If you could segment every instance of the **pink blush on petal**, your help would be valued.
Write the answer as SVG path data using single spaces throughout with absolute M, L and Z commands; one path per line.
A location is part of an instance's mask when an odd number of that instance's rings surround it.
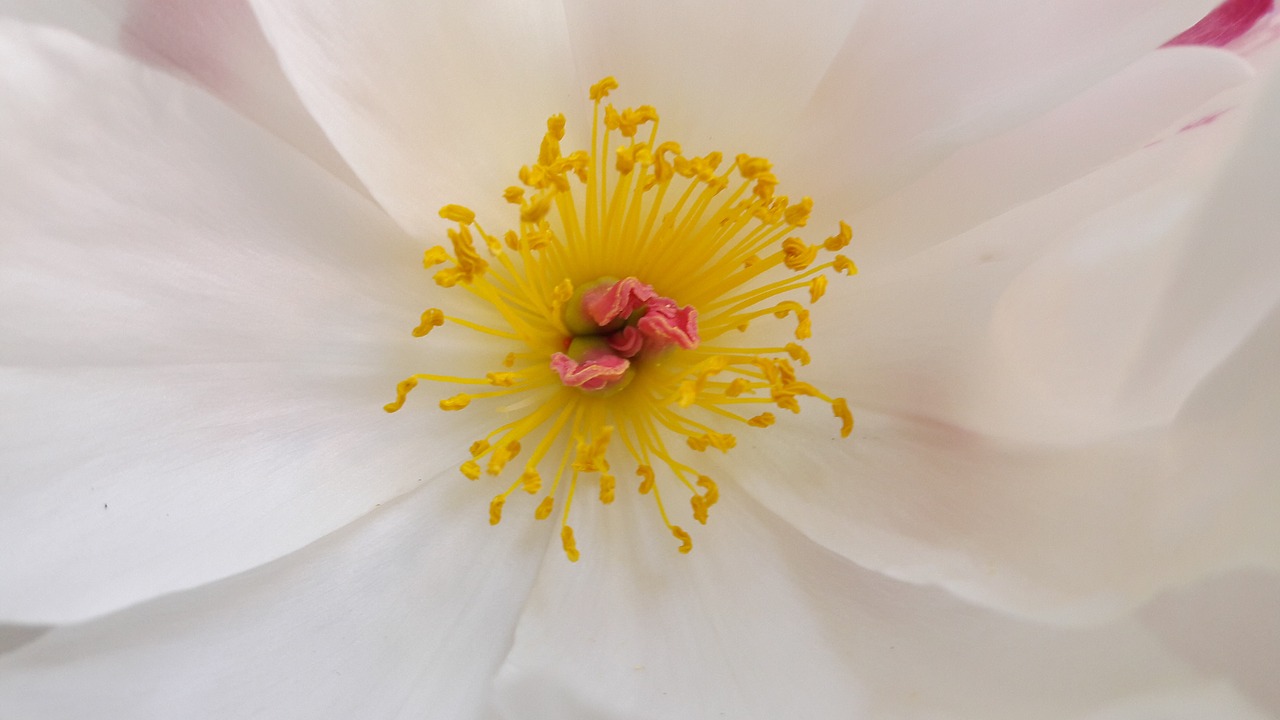
M 1223 47 L 1240 37 L 1253 28 L 1258 21 L 1274 9 L 1274 0 L 1226 0 L 1196 24 L 1166 43 L 1165 46 L 1191 45 L 1203 45 L 1215 47 Z

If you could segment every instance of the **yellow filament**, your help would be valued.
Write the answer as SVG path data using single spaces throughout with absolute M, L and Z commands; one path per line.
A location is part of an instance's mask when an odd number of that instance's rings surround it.
M 839 252 L 848 246 L 854 233 L 846 223 L 817 245 L 801 237 L 814 212 L 810 198 L 791 199 L 779 193 L 780 183 L 768 159 L 741 154 L 726 162 L 723 152 L 687 156 L 679 143 L 659 139 L 660 114 L 650 106 L 619 108 L 605 102 L 618 83 L 609 77 L 590 87 L 593 121 L 590 150 L 565 151 L 566 117 L 551 116 L 535 161 L 519 169 L 520 184 L 500 192 L 517 209 L 518 225 L 495 234 L 484 231 L 471 208 L 450 203 L 438 215 L 453 224 L 446 243 L 425 250 L 422 262 L 440 286 L 465 291 L 494 309 L 494 320 L 481 324 L 432 307 L 424 311 L 412 335 L 422 338 L 448 323 L 473 332 L 487 343 L 502 344 L 499 364 L 464 375 L 416 374 L 399 382 L 386 412 L 397 412 L 420 381 L 478 387 L 437 401 L 445 412 L 484 407 L 506 416 L 486 437 L 472 443 L 459 471 L 470 480 L 503 475 L 524 446 L 530 448 L 514 483 L 490 501 L 490 523 L 497 524 L 513 491 L 539 497 L 533 516 L 546 520 L 561 501 L 560 536 L 567 558 L 581 558 L 570 519 L 575 492 L 585 473 L 597 475 L 601 503 L 617 502 L 617 479 L 610 471 L 611 459 L 626 458 L 637 468 L 638 494 L 652 499 L 661 521 L 687 554 L 693 547 L 691 535 L 669 519 L 663 492 L 686 492 L 693 520 L 704 525 L 720 495 L 716 482 L 684 461 L 710 449 L 731 452 L 738 439 L 720 426 L 727 421 L 762 430 L 778 420 L 758 405 L 800 413 L 803 402 L 827 402 L 845 438 L 853 431 L 853 418 L 845 399 L 831 397 L 797 377 L 792 362 L 808 366 L 811 354 L 800 342 L 814 334 L 809 310 L 795 296 L 814 304 L 828 295 L 830 277 L 857 273 L 853 262 Z M 606 397 L 564 387 L 550 365 L 551 354 L 566 351 L 572 338 L 563 314 L 577 287 L 608 277 L 636 277 L 662 296 L 697 309 L 701 346 L 636 357 L 626 386 Z M 728 334 L 770 317 L 794 319 L 794 342 L 760 347 L 736 346 Z

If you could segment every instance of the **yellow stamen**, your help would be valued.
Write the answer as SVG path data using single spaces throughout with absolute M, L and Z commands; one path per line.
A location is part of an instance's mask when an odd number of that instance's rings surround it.
M 438 285 L 467 292 L 493 308 L 495 319 L 484 325 L 429 307 L 412 334 L 422 338 L 447 323 L 473 332 L 486 343 L 503 344 L 493 365 L 466 376 L 416 374 L 400 382 L 386 412 L 397 412 L 420 381 L 478 387 L 437 400 L 442 411 L 486 407 L 504 417 L 499 427 L 473 444 L 459 471 L 470 480 L 502 475 L 524 446 L 531 448 L 514 483 L 490 501 L 490 523 L 499 524 L 505 504 L 517 489 L 539 498 L 533 516 L 546 520 L 561 501 L 560 534 L 566 557 L 575 562 L 580 556 L 570 520 L 577 485 L 595 473 L 604 505 L 618 501 L 617 482 L 609 464 L 625 460 L 637 467 L 638 495 L 650 500 L 683 554 L 694 547 L 690 534 L 669 519 L 663 493 L 686 493 L 693 519 L 704 525 L 720 494 L 716 483 L 689 463 L 707 449 L 731 452 L 738 440 L 721 426 L 726 421 L 764 430 L 778 421 L 760 405 L 800 413 L 803 403 L 828 402 L 844 437 L 852 433 L 853 421 L 846 399 L 830 397 L 797 377 L 792 362 L 808 365 L 810 353 L 797 342 L 750 348 L 734 344 L 730 334 L 758 321 L 795 316 L 794 339 L 803 341 L 813 333 L 810 311 L 795 298 L 821 301 L 832 277 L 857 273 L 852 261 L 837 252 L 850 245 L 853 230 L 845 223 L 818 245 L 797 236 L 813 216 L 812 199 L 792 200 L 778 193 L 779 181 L 768 159 L 741 154 L 728 163 L 720 152 L 686 156 L 680 144 L 658 138 L 659 114 L 652 106 L 616 107 L 603 102 L 619 85 L 609 77 L 590 87 L 594 120 L 590 149 L 565 153 L 566 117 L 550 117 L 535 161 L 519 170 L 520 185 L 503 189 L 502 198 L 518 208 L 518 224 L 505 232 L 487 233 L 467 206 L 448 204 L 439 216 L 455 225 L 447 231 L 448 245 L 428 248 L 422 258 Z M 635 278 L 662 298 L 696 310 L 697 343 L 679 335 L 681 345 L 641 344 L 625 370 L 628 382 L 605 394 L 566 387 L 549 360 L 572 347 L 610 353 L 604 328 L 596 337 L 576 305 L 573 323 L 565 323 L 566 309 L 606 278 Z M 617 320 L 634 331 L 645 308 Z

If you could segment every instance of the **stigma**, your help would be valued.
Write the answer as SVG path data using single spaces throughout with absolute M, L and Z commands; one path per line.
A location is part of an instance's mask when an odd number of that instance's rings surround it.
M 833 235 L 814 245 L 797 236 L 813 212 L 809 198 L 794 202 L 776 192 L 778 181 L 767 160 L 743 154 L 728 163 L 720 152 L 687 157 L 678 143 L 658 140 L 659 114 L 650 106 L 620 109 L 603 102 L 618 83 L 607 77 L 589 90 L 594 110 L 590 149 L 564 153 L 565 116 L 551 116 L 536 161 L 519 169 L 520 184 L 502 192 L 519 217 L 517 227 L 498 236 L 483 229 L 470 209 L 454 204 L 443 206 L 439 215 L 457 226 L 448 231 L 449 245 L 427 249 L 423 263 L 439 286 L 466 290 L 491 305 L 503 322 L 487 326 L 430 307 L 412 333 L 420 338 L 449 323 L 494 346 L 495 367 L 478 377 L 416 374 L 400 382 L 386 412 L 398 411 L 420 381 L 474 388 L 438 400 L 441 411 L 486 407 L 520 411 L 471 444 L 458 469 L 468 479 L 509 477 L 489 503 L 489 522 L 499 524 L 511 495 L 526 493 L 536 521 L 557 515 L 565 555 L 574 562 L 581 556 L 570 520 L 573 501 L 586 488 L 607 505 L 618 497 L 616 467 L 633 467 L 637 496 L 648 498 L 682 554 L 694 546 L 670 504 L 673 497 L 686 497 L 689 518 L 706 525 L 720 492 L 717 482 L 696 468 L 697 453 L 735 448 L 734 428 L 757 432 L 776 424 L 773 408 L 799 414 L 803 402 L 828 405 L 842 437 L 850 436 L 854 424 L 847 402 L 799 379 L 794 364 L 807 365 L 811 357 L 801 343 L 813 335 L 808 307 L 823 297 L 831 276 L 855 274 L 855 264 L 840 252 L 852 239 L 851 227 L 841 221 Z M 795 341 L 776 347 L 744 347 L 731 339 L 758 321 L 791 322 Z M 507 470 L 520 457 L 522 468 Z

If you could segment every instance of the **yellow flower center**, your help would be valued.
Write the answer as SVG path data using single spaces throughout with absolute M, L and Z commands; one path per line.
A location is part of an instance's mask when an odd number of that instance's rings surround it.
M 806 366 L 810 355 L 797 341 L 776 347 L 738 347 L 724 337 L 761 318 L 794 316 L 796 341 L 811 337 L 809 310 L 791 294 L 816 303 L 827 289 L 828 275 L 856 273 L 854 263 L 840 253 L 818 263 L 820 253 L 835 253 L 848 244 L 852 230 L 842 221 L 836 234 L 813 246 L 790 234 L 807 224 L 813 205 L 808 197 L 795 204 L 774 192 L 778 182 L 766 159 L 740 155 L 722 172 L 722 153 L 686 158 L 676 142 L 657 142 L 658 114 L 649 106 L 619 110 L 600 103 L 618 84 L 608 77 L 590 88 L 594 106 L 591 150 L 561 154 L 565 118 L 551 116 L 536 163 L 519 170 L 522 187 L 508 187 L 503 197 L 519 207 L 519 228 L 499 237 L 484 231 L 469 208 L 447 204 L 439 215 L 458 224 L 449 234 L 453 252 L 438 245 L 425 251 L 424 263 L 440 286 L 463 288 L 493 306 L 506 325 L 494 328 L 428 308 L 412 334 L 421 337 L 449 321 L 503 345 L 493 370 L 478 378 L 417 373 L 398 384 L 389 412 L 397 411 L 420 380 L 493 388 L 457 394 L 440 401 L 441 410 L 457 412 L 477 401 L 502 403 L 517 416 L 473 443 L 460 472 L 471 480 L 498 475 L 528 447 L 522 470 L 490 503 L 490 523 L 499 523 L 508 498 L 519 490 L 542 497 L 533 507 L 535 519 L 548 519 L 559 501 L 560 535 L 569 560 L 580 558 L 569 517 L 574 496 L 591 477 L 603 504 L 614 502 L 617 483 L 610 461 L 625 457 L 635 469 L 639 493 L 652 498 L 659 517 L 687 554 L 693 546 L 690 535 L 674 521 L 662 497 L 674 492 L 688 496 L 693 518 L 704 525 L 720 493 L 714 480 L 694 467 L 692 451 L 730 451 L 737 441 L 724 427 L 768 428 L 776 421 L 768 406 L 799 413 L 801 396 L 828 404 L 847 438 L 854 424 L 846 402 L 798 379 L 792 361 Z M 622 282 L 652 290 L 618 316 L 597 327 L 584 318 L 582 302 Z M 616 133 L 621 139 L 610 164 L 609 146 Z M 476 250 L 477 235 L 490 260 Z

